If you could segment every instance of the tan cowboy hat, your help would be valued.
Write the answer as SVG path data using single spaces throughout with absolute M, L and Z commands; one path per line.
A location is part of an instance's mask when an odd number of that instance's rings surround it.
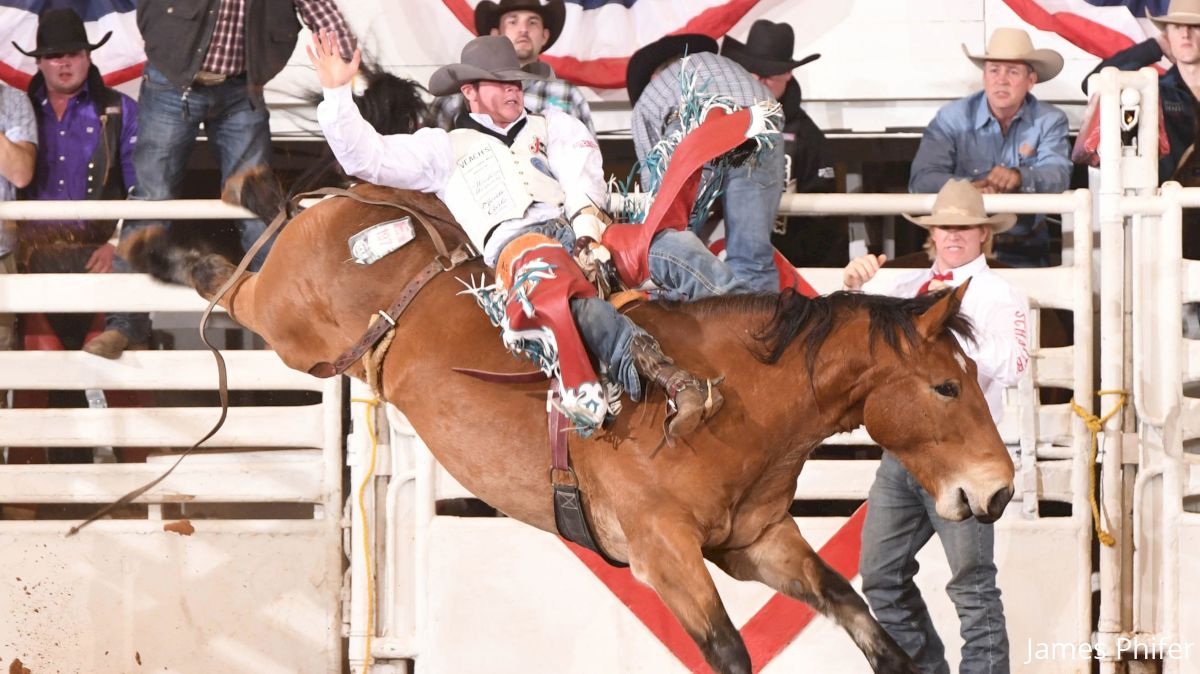
M 1200 25 L 1200 0 L 1173 0 L 1169 3 L 1167 14 L 1155 17 L 1150 14 L 1149 8 L 1146 9 L 1146 14 L 1155 25 L 1162 30 L 1165 30 L 1166 24 Z
M 1062 70 L 1064 63 L 1063 57 L 1057 52 L 1049 49 L 1034 49 L 1028 33 L 1024 30 L 1012 28 L 997 28 L 992 34 L 983 54 L 972 54 L 964 43 L 962 46 L 963 52 L 972 62 L 982 69 L 987 61 L 1018 61 L 1027 63 L 1036 72 L 1039 83 L 1051 80 Z
M 507 37 L 487 35 L 475 38 L 468 42 L 461 52 L 460 63 L 443 66 L 431 76 L 428 89 L 435 97 L 458 93 L 462 85 L 483 80 L 502 82 L 515 82 L 527 80 L 546 80 L 545 76 L 529 72 L 522 69 L 512 42 Z
M 982 194 L 969 180 L 948 180 L 937 194 L 931 214 L 927 216 L 903 216 L 908 220 L 924 228 L 932 226 L 949 227 L 960 226 L 964 227 L 984 225 L 990 225 L 994 233 L 999 233 L 1009 230 L 1015 223 L 1017 216 L 1013 214 L 997 214 L 989 217 L 984 208 Z

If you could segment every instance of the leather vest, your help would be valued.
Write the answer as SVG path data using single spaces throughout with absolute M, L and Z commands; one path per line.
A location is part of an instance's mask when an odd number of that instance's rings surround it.
M 215 28 L 221 0 L 138 0 L 136 12 L 137 24 L 145 43 L 145 52 L 150 63 L 179 88 L 190 87 L 204 60 Z M 283 69 L 296 46 L 300 25 L 293 0 L 246 0 L 244 33 L 247 80 L 250 86 L 263 86 Z
M 479 250 L 483 250 L 489 233 L 502 222 L 521 218 L 533 202 L 561 205 L 565 194 L 556 178 L 551 175 L 546 153 L 547 129 L 545 118 L 539 115 L 526 115 L 526 124 L 510 146 L 495 136 L 472 129 L 460 128 L 449 132 L 455 164 L 445 191 L 445 203 Z

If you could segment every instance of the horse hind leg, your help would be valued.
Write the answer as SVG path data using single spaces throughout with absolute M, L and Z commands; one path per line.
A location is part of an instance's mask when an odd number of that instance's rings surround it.
M 719 674 L 751 674 L 751 662 L 745 645 L 723 606 L 712 578 L 705 566 L 698 534 L 684 525 L 660 520 L 635 530 L 627 529 L 630 563 L 634 576 L 654 589 L 698 646 L 710 667 Z
M 920 670 L 870 613 L 866 603 L 845 578 L 828 566 L 804 539 L 792 518 L 786 517 L 767 528 L 757 541 L 746 547 L 713 555 L 711 560 L 735 579 L 759 581 L 790 597 L 803 601 L 841 626 L 855 642 L 876 674 L 919 674 Z

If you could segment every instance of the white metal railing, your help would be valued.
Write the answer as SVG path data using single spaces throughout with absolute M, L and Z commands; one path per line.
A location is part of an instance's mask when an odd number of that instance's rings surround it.
M 1090 90 L 1100 93 L 1101 131 L 1098 220 L 1101 234 L 1101 389 L 1127 391 L 1131 404 L 1105 424 L 1101 475 L 1104 497 L 1101 504 L 1117 544 L 1100 547 L 1100 610 L 1096 639 L 1102 674 L 1116 673 L 1132 644 L 1153 658 L 1160 658 L 1167 674 L 1184 671 L 1185 661 L 1171 655 L 1172 646 L 1196 637 L 1181 634 L 1182 606 L 1180 584 L 1181 565 L 1186 558 L 1180 538 L 1185 522 L 1198 522 L 1183 510 L 1183 497 L 1192 489 L 1194 456 L 1183 453 L 1183 440 L 1196 436 L 1200 407 L 1183 395 L 1183 384 L 1196 379 L 1190 355 L 1200 353 L 1200 344 L 1182 339 L 1182 305 L 1200 300 L 1200 264 L 1181 259 L 1182 208 L 1200 207 L 1200 190 L 1167 183 L 1158 191 L 1158 75 L 1149 69 L 1127 74 L 1108 69 L 1090 78 Z M 1117 395 L 1106 395 L 1099 406 L 1106 411 L 1118 402 Z M 1131 137 L 1128 143 L 1121 138 L 1123 129 Z M 1141 118 L 1135 133 L 1129 127 Z
M 133 590 L 140 580 L 120 580 L 121 570 L 138 568 L 136 547 L 163 534 L 163 504 L 312 504 L 312 518 L 299 520 L 213 518 L 194 521 L 196 546 L 190 559 L 224 570 L 186 587 L 202 587 L 213 606 L 231 601 L 224 629 L 193 615 L 198 628 L 223 655 L 177 643 L 203 669 L 223 658 L 244 657 L 239 640 L 271 625 L 312 645 L 308 655 L 263 633 L 254 656 L 261 665 L 292 671 L 340 672 L 343 663 L 339 585 L 341 578 L 342 380 L 319 380 L 289 369 L 271 351 L 237 351 L 226 353 L 231 391 L 312 391 L 320 396 L 317 404 L 234 406 L 222 430 L 207 445 L 231 451 L 190 456 L 169 478 L 136 499 L 148 507 L 148 520 L 98 521 L 73 540 L 47 543 L 50 555 L 79 544 L 130 550 L 131 560 L 116 570 L 99 566 L 91 572 L 116 574 L 95 599 L 109 605 L 134 604 L 120 589 Z M 76 351 L 0 351 L 0 390 L 212 391 L 218 388 L 215 367 L 208 351 L 129 351 L 113 362 Z M 72 446 L 185 447 L 199 439 L 218 418 L 214 407 L 145 407 L 97 409 L 0 409 L 0 446 L 68 447 Z M 207 303 L 191 289 L 164 285 L 140 274 L 0 274 L 0 313 L 181 312 L 198 315 Z M 153 458 L 147 463 L 0 465 L 0 493 L 7 504 L 105 504 L 160 475 L 168 464 Z M 214 200 L 169 201 L 0 202 L 0 219 L 243 218 L 249 213 Z M 285 541 L 287 550 L 301 549 L 305 560 L 295 560 L 297 598 L 309 587 L 304 612 L 277 619 L 234 607 L 248 572 L 239 557 L 257 542 Z M 64 531 L 68 524 L 56 520 L 17 522 L 0 520 L 0 536 L 32 541 Z M 54 664 L 69 669 L 121 671 L 96 668 L 104 653 L 90 651 L 89 641 Z M 97 614 L 70 617 L 98 637 L 122 627 Z M 13 646 L 33 653 L 46 644 L 0 620 L 0 632 L 29 636 Z M 7 555 L 4 565 L 21 576 L 22 558 Z M 81 607 L 64 600 L 62 611 L 78 611 Z M 275 561 L 258 561 L 257 572 Z M 276 579 L 291 573 L 281 566 Z M 238 628 L 239 620 L 258 621 Z

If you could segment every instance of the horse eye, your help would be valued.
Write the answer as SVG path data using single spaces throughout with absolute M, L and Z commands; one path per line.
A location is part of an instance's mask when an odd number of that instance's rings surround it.
M 940 396 L 948 398 L 957 398 L 959 393 L 959 387 L 955 382 L 947 381 L 933 387 L 934 391 Z

